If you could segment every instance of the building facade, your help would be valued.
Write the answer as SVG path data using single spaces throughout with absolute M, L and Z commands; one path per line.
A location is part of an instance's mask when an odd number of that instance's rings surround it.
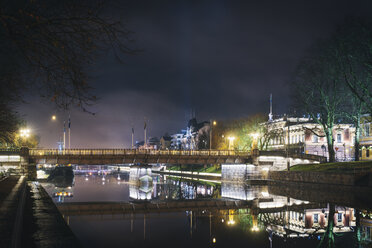
M 361 121 L 360 140 L 360 148 L 361 146 L 360 153 L 360 160 L 372 160 L 372 119 L 370 115 L 364 115 L 361 117 Z
M 198 123 L 195 118 L 189 120 L 187 128 L 180 131 L 182 132 L 171 135 L 171 149 L 194 150 L 203 149 L 207 149 L 208 145 L 210 125 L 209 122 L 205 121 Z
M 311 154 L 328 157 L 328 149 L 326 137 L 325 138 L 323 129 L 319 124 L 315 123 L 309 118 L 299 118 L 283 116 L 285 117 L 270 120 L 265 123 L 267 132 L 270 134 L 270 138 L 268 146 L 268 150 L 284 150 L 288 149 L 289 152 Z M 351 160 L 354 156 L 354 142 L 355 128 L 350 124 L 336 124 L 333 129 L 334 147 L 336 155 L 336 160 L 341 161 Z

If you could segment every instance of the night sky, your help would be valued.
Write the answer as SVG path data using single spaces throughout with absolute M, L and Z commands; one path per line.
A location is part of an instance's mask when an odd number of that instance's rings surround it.
M 274 114 L 289 113 L 290 101 L 289 97 L 290 80 L 297 63 L 309 47 L 318 39 L 325 38 L 332 32 L 336 24 L 348 16 L 367 16 L 372 14 L 372 1 L 323 1 L 261 1 L 174 1 L 119 1 L 121 6 L 113 15 L 121 14 L 126 20 L 129 29 L 135 32 L 132 47 L 144 50 L 136 55 L 125 57 L 125 64 L 121 64 L 110 54 L 100 57 L 94 66 L 87 68 L 91 85 L 95 88 L 94 92 L 100 99 L 95 105 L 89 108 L 95 115 L 88 114 L 76 109 L 71 110 L 71 148 L 130 147 L 132 125 L 135 130 L 135 140 L 143 140 L 144 117 L 147 119 L 148 135 L 160 137 L 167 131 L 170 135 L 185 127 L 193 109 L 198 120 L 243 118 L 256 113 L 269 113 L 269 95 L 273 92 Z M 55 111 L 51 103 L 41 101 L 36 97 L 28 96 L 28 104 L 20 105 L 19 110 L 31 129 L 41 137 L 40 147 L 56 148 L 63 131 L 63 120 L 67 120 L 69 112 Z M 57 122 L 51 122 L 51 114 L 57 114 Z

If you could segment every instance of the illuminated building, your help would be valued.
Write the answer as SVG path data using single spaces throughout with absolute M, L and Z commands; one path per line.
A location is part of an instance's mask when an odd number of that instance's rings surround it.
M 370 115 L 363 115 L 361 118 L 360 143 L 360 160 L 372 160 L 372 132 L 371 128 L 372 124 L 372 119 Z
M 261 124 L 267 126 L 267 132 L 271 134 L 271 138 L 268 145 L 268 150 L 284 150 L 288 149 L 289 152 L 310 154 L 328 157 L 328 151 L 327 140 L 324 136 L 324 131 L 322 127 L 309 118 L 301 117 L 292 117 L 284 116 L 284 117 L 272 120 Z M 333 131 L 334 145 L 336 160 L 340 161 L 349 160 L 354 157 L 354 142 L 355 128 L 350 124 L 335 124 Z

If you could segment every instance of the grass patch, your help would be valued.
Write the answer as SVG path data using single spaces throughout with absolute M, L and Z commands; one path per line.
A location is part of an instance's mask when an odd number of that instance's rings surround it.
M 301 164 L 295 165 L 290 168 L 290 171 L 313 171 L 334 172 L 339 172 L 352 173 L 357 172 L 372 171 L 372 161 L 352 161 L 350 162 L 336 162 L 332 163 L 312 164 Z

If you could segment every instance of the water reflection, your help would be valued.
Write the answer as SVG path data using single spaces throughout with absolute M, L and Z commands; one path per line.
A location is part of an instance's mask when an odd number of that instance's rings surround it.
M 147 169 L 128 172 L 120 172 L 116 171 L 108 173 L 88 172 L 75 176 L 75 184 L 68 188 L 57 188 L 62 192 L 72 192 L 73 197 L 65 198 L 61 206 L 70 202 L 81 203 L 81 210 L 67 214 L 71 228 L 84 245 L 88 247 L 121 247 L 124 242 L 126 247 L 170 246 L 183 247 L 219 247 L 241 246 L 243 244 L 252 247 L 371 247 L 371 237 L 372 215 L 370 211 L 321 202 L 313 202 L 272 194 L 267 186 L 253 186 L 242 184 L 193 181 L 180 178 L 153 174 Z M 102 208 L 95 212 L 94 208 L 103 207 L 98 204 L 87 209 L 88 203 L 97 202 L 111 203 L 110 207 Z M 53 185 L 44 184 L 50 195 L 57 189 Z M 79 204 L 73 205 L 78 208 Z

